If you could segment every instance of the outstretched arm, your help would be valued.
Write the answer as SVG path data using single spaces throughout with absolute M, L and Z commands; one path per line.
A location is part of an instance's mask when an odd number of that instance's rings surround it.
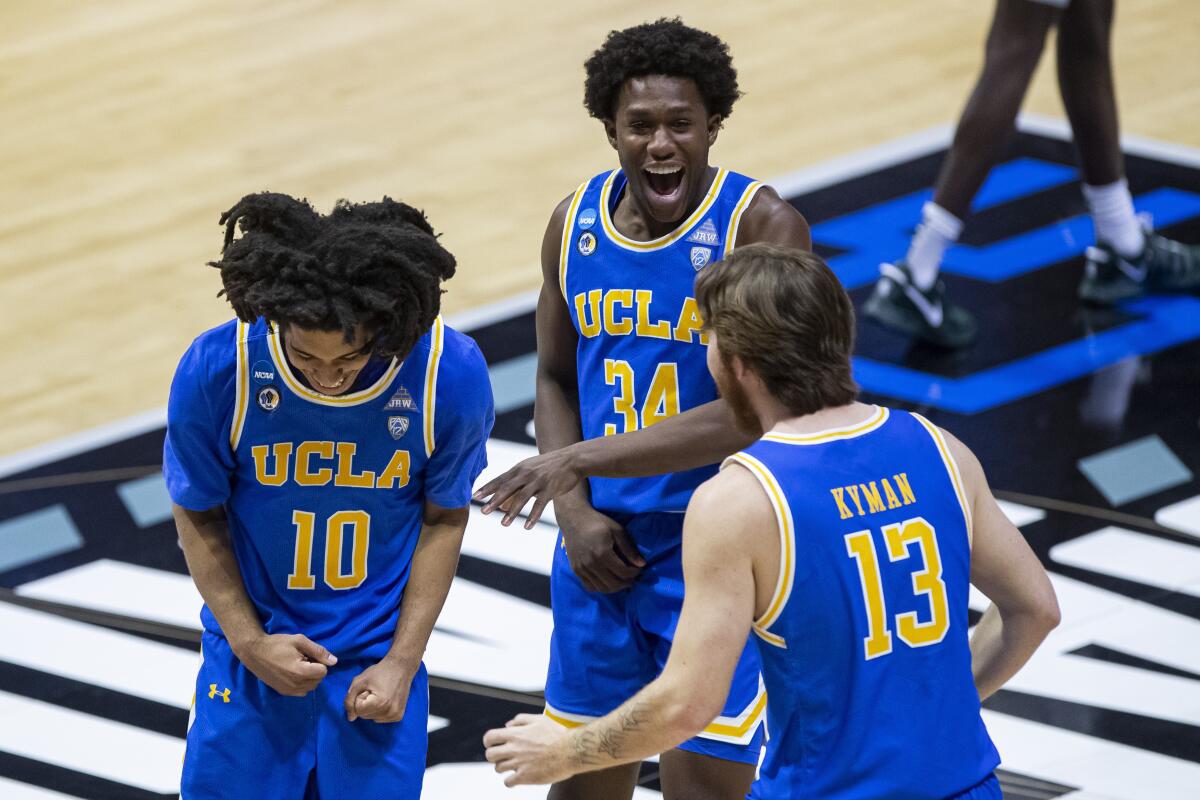
M 572 498 L 587 477 L 643 477 L 683 471 L 715 463 L 755 441 L 762 431 L 740 432 L 725 401 L 718 399 L 646 428 L 618 435 L 549 447 L 542 443 L 543 414 L 537 416 L 541 455 L 522 462 L 477 490 L 475 500 L 485 503 L 483 510 L 487 514 L 499 508 L 506 512 L 502 524 L 511 524 L 530 499 L 534 500 L 525 528 L 531 529 L 548 503 L 557 498 Z M 757 242 L 769 242 L 808 250 L 811 246 L 810 228 L 801 214 L 766 185 L 758 190 L 742 221 L 735 245 L 740 246 Z M 542 404 L 542 362 L 546 358 L 539 345 L 539 408 Z M 542 306 L 539 302 L 539 343 L 542 339 Z M 570 346 L 574 348 L 574 332 L 571 328 Z
M 699 732 L 721 712 L 738 659 L 744 647 L 756 609 L 755 547 L 746 543 L 772 534 L 773 518 L 760 491 L 739 488 L 729 469 L 698 489 L 689 505 L 683 533 L 683 558 L 686 593 L 681 617 L 666 666 L 659 677 L 612 714 L 569 732 L 542 715 L 519 715 L 504 728 L 490 731 L 484 737 L 488 758 L 499 772 L 510 772 L 505 785 L 557 782 L 577 773 L 633 762 L 666 750 Z

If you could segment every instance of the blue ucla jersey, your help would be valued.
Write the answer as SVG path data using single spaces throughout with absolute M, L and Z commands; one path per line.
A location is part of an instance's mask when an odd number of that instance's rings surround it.
M 672 234 L 644 243 L 621 235 L 611 218 L 628 182 L 620 169 L 594 177 L 577 190 L 569 205 L 560 252 L 560 287 L 578 335 L 577 368 L 582 433 L 585 439 L 633 431 L 713 400 L 718 396 L 706 366 L 707 336 L 701 332 L 701 321 L 693 292 L 697 272 L 722 258 L 733 245 L 740 219 L 761 184 L 744 176 L 719 168 L 703 202 Z M 695 487 L 715 473 L 715 466 L 680 473 L 644 478 L 590 478 L 593 506 L 603 511 L 633 513 L 684 511 Z
M 406 358 L 380 365 L 343 396 L 327 396 L 310 389 L 289 366 L 274 327 L 261 319 L 252 324 L 230 322 L 199 336 L 181 361 L 171 389 L 163 467 L 173 502 L 196 511 L 225 506 L 232 546 L 247 591 L 268 633 L 302 633 L 341 657 L 381 657 L 390 647 L 427 501 L 449 509 L 468 505 L 472 483 L 486 464 L 485 445 L 493 420 L 492 397 L 485 363 L 473 340 L 445 326 L 439 318 Z M 221 634 L 215 619 L 206 606 L 201 614 L 205 630 Z
M 771 604 L 755 625 L 768 699 L 769 746 L 751 797 L 757 800 L 791 798 L 916 800 L 952 797 L 986 780 L 1000 760 L 981 719 L 968 642 L 969 539 L 970 513 L 958 471 L 940 431 L 918 415 L 879 408 L 869 420 L 855 426 L 806 436 L 771 433 L 725 462 L 742 464 L 757 478 L 773 504 L 780 530 L 781 570 Z

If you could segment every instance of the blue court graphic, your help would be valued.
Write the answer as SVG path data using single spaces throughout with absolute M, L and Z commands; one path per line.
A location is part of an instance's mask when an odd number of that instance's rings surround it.
M 1127 357 L 1150 354 L 1200 337 L 1200 299 L 1189 297 L 1147 297 L 1122 304 L 1118 309 L 1136 318 L 1129 323 L 963 377 L 952 378 L 860 356 L 854 358 L 855 378 L 869 392 L 962 414 L 975 414 L 1087 375 Z M 929 188 L 872 205 L 813 225 L 813 243 L 845 250 L 828 261 L 848 290 L 869 284 L 877 278 L 879 263 L 899 258 L 907 248 L 922 205 L 933 196 Z M 1039 226 L 985 246 L 956 245 L 948 250 L 943 263 L 943 272 L 995 284 L 1081 256 L 1094 241 L 1092 223 L 1084 214 Z M 1077 180 L 1075 168 L 1031 157 L 1020 157 L 993 168 L 972 209 L 976 212 L 1023 198 Z M 1173 187 L 1160 187 L 1134 197 L 1135 209 L 1149 214 L 1159 229 L 1200 216 L 1200 194 Z

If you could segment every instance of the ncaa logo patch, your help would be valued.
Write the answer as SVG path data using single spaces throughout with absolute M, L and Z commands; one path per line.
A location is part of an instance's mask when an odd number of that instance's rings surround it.
M 596 250 L 596 238 L 591 232 L 585 232 L 578 238 L 578 248 L 580 253 L 584 256 L 589 256 Z
M 580 229 L 585 231 L 590 229 L 595 223 L 597 219 L 597 213 L 595 209 L 590 208 L 582 210 L 577 218 L 577 224 Z
M 711 259 L 712 255 L 712 249 L 705 247 L 692 247 L 690 253 L 690 261 L 695 270 L 698 271 L 705 267 Z
M 280 394 L 277 388 L 272 385 L 267 385 L 260 389 L 256 396 L 257 403 L 260 408 L 265 411 L 270 412 L 276 409 L 280 402 Z
M 409 428 L 410 421 L 408 417 L 400 416 L 390 416 L 387 421 L 388 431 L 394 440 L 402 438 Z
M 254 381 L 260 383 L 269 383 L 275 379 L 275 374 L 273 365 L 269 362 L 260 360 L 254 363 L 251 370 L 251 376 Z

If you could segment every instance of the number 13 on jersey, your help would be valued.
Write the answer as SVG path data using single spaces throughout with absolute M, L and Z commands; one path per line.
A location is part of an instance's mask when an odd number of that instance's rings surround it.
M 915 545 L 923 557 L 925 569 L 911 573 L 913 594 L 925 596 L 929 604 L 930 619 L 921 623 L 916 612 L 911 611 L 895 615 L 896 633 L 904 643 L 913 648 L 936 644 L 943 640 L 949 628 L 949 612 L 946 587 L 942 577 L 941 557 L 934 528 L 921 516 L 882 528 L 888 557 L 892 562 L 908 559 L 911 554 L 910 547 Z M 867 660 L 892 653 L 893 635 L 889 625 L 879 561 L 871 531 L 863 530 L 845 535 L 847 554 L 856 561 L 867 614 L 868 634 L 864 639 L 864 655 Z
M 639 386 L 639 380 L 629 362 L 622 360 L 604 359 L 604 377 L 606 384 L 615 388 L 613 399 L 614 412 L 619 419 L 619 423 L 605 423 L 604 436 L 628 432 L 648 427 L 680 413 L 677 364 L 673 362 L 658 363 L 639 410 L 637 405 Z

